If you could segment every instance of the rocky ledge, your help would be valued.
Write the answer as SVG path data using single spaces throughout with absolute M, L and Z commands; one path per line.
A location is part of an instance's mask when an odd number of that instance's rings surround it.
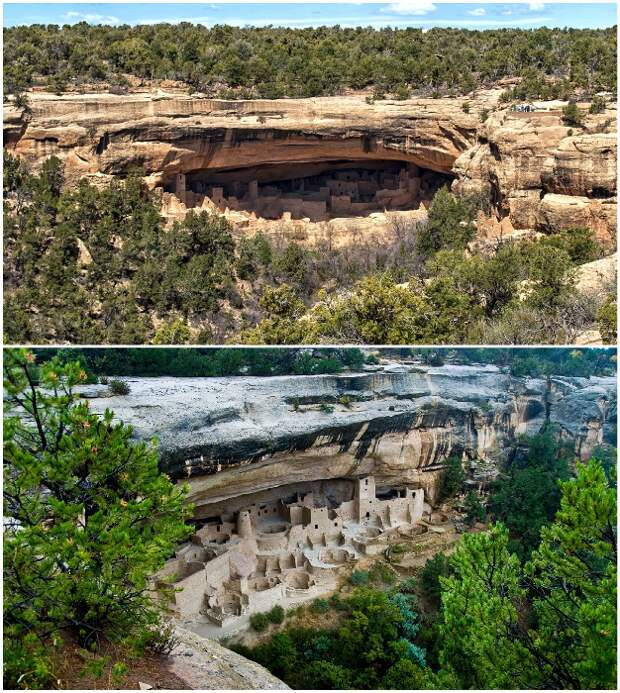
M 158 90 L 154 93 L 61 95 L 32 92 L 28 110 L 5 107 L 4 124 L 5 146 L 37 165 L 53 153 L 64 160 L 69 180 L 85 176 L 98 180 L 125 173 L 132 165 L 144 166 L 150 186 L 166 186 L 176 174 L 209 169 L 220 170 L 338 160 L 368 161 L 373 160 L 401 161 L 454 177 L 453 189 L 468 192 L 481 191 L 490 197 L 498 218 L 508 220 L 513 229 L 533 229 L 545 232 L 574 225 L 591 226 L 601 242 L 611 246 L 615 243 L 616 215 L 616 117 L 614 104 L 600 114 L 586 114 L 583 127 L 569 127 L 562 121 L 561 103 L 542 103 L 533 113 L 513 113 L 497 101 L 502 90 L 485 91 L 466 97 L 367 103 L 362 95 L 305 99 L 225 101 Z
M 113 410 L 118 418 L 133 426 L 138 439 L 158 438 L 163 467 L 175 478 L 190 480 L 190 500 L 199 507 L 224 504 L 230 499 L 284 485 L 328 479 L 374 475 L 378 485 L 407 484 L 422 486 L 431 502 L 435 496 L 437 480 L 446 458 L 452 454 L 496 468 L 506 457 L 511 444 L 521 434 L 533 435 L 550 423 L 574 447 L 576 456 L 585 460 L 605 438 L 607 422 L 614 421 L 616 408 L 615 379 L 611 377 L 574 378 L 556 377 L 546 379 L 514 377 L 493 366 L 431 366 L 392 364 L 363 372 L 338 375 L 207 378 L 129 378 L 130 395 L 110 397 L 103 385 L 85 390 L 94 411 Z

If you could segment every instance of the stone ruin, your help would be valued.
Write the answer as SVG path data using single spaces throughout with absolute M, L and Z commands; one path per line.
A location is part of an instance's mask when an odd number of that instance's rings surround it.
M 243 617 L 268 610 L 276 605 L 304 601 L 335 589 L 338 574 L 350 567 L 363 555 L 377 555 L 385 550 L 390 536 L 409 531 L 421 520 L 424 509 L 424 493 L 422 489 L 392 488 L 377 495 L 373 476 L 355 480 L 353 498 L 337 503 L 323 503 L 312 493 L 297 493 L 293 501 L 273 500 L 246 506 L 235 513 L 221 515 L 219 519 L 207 521 L 164 567 L 155 578 L 158 584 L 173 582 L 176 588 L 174 609 L 180 618 L 188 620 L 206 617 L 211 624 L 222 627 L 233 625 Z
M 178 173 L 165 187 L 166 191 L 173 194 L 187 208 L 209 208 L 225 211 L 244 212 L 256 217 L 289 221 L 293 219 L 308 219 L 312 221 L 322 221 L 337 217 L 363 216 L 375 211 L 417 209 L 422 201 L 429 201 L 440 186 L 446 182 L 446 176 L 429 171 L 423 171 L 414 165 L 400 162 L 380 162 L 374 167 L 368 163 L 356 167 L 354 162 L 331 163 L 332 168 L 325 170 L 325 166 L 298 165 L 295 169 L 272 167 L 265 167 L 260 171 L 215 172 L 201 171 L 190 173 Z M 263 177 L 263 182 L 248 177 L 254 173 Z

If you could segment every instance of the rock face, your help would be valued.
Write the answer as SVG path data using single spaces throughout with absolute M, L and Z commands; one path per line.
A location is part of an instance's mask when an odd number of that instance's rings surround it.
M 560 110 L 525 113 L 514 113 L 503 110 L 496 112 L 486 121 L 478 134 L 478 143 L 458 159 L 453 169 L 457 177 L 453 188 L 463 192 L 484 191 L 489 194 L 501 217 L 508 216 L 515 228 L 531 228 L 545 232 L 579 225 L 591 228 L 601 243 L 612 246 L 616 236 L 616 149 L 615 110 L 596 116 L 588 116 L 584 131 L 563 124 Z
M 454 188 L 463 192 L 482 191 L 489 195 L 500 218 L 508 218 L 515 229 L 533 228 L 541 231 L 583 223 L 593 228 L 601 241 L 611 245 L 615 237 L 616 152 L 615 111 L 587 117 L 585 128 L 569 128 L 562 123 L 560 110 L 517 114 L 498 108 L 499 89 L 468 98 L 420 99 L 366 103 L 361 96 L 242 101 L 224 101 L 183 94 L 141 93 L 119 96 L 106 94 L 72 95 L 31 94 L 29 113 L 6 106 L 4 118 L 5 145 L 36 165 L 52 154 L 64 160 L 68 177 L 73 181 L 85 175 L 95 180 L 125 173 L 132 165 L 144 166 L 150 186 L 172 189 L 177 175 L 209 170 L 221 174 L 242 169 L 258 172 L 264 167 L 319 165 L 323 162 L 400 162 L 455 177 Z M 494 112 L 482 123 L 482 110 Z
M 554 424 L 562 437 L 574 445 L 576 455 L 584 460 L 603 439 L 605 423 L 615 418 L 615 378 L 516 378 L 491 366 L 429 366 L 392 364 L 370 372 L 335 375 L 308 376 L 205 378 L 151 378 L 129 379 L 130 395 L 91 399 L 91 407 L 98 412 L 110 407 L 120 419 L 134 426 L 136 436 L 145 440 L 157 436 L 163 465 L 175 478 L 190 478 L 190 500 L 196 504 L 197 517 L 240 508 L 250 494 L 263 493 L 280 487 L 331 479 L 357 479 L 370 474 L 375 477 L 377 488 L 406 484 L 424 489 L 426 499 L 434 501 L 437 481 L 446 458 L 451 454 L 496 465 L 506 458 L 508 446 L 519 434 L 537 434 L 546 423 Z
M 214 640 L 202 637 L 178 625 L 175 628 L 175 635 L 178 640 L 178 644 L 170 656 L 172 672 L 185 681 L 188 689 L 201 690 L 279 690 L 290 688 L 275 677 L 264 667 L 224 647 Z

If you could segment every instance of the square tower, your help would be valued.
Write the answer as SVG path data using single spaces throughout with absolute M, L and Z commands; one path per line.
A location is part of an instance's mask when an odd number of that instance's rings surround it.
M 357 480 L 356 485 L 356 501 L 357 521 L 362 522 L 371 518 L 375 511 L 376 500 L 375 489 L 375 482 L 374 477 L 369 476 Z

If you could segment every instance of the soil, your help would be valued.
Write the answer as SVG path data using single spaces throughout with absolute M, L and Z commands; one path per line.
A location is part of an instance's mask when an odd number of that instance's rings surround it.
M 96 656 L 106 658 L 106 662 L 100 675 L 96 675 L 89 666 L 95 659 L 95 656 L 83 650 L 73 641 L 65 637 L 65 643 L 54 658 L 55 667 L 56 687 L 62 689 L 84 689 L 88 690 L 105 689 L 117 690 L 124 689 L 140 689 L 140 683 L 148 684 L 154 689 L 189 689 L 187 683 L 170 671 L 171 660 L 168 656 L 148 652 L 135 656 L 126 648 L 106 642 Z M 116 677 L 112 676 L 112 668 L 116 662 L 123 662 L 127 668 L 126 674 Z

